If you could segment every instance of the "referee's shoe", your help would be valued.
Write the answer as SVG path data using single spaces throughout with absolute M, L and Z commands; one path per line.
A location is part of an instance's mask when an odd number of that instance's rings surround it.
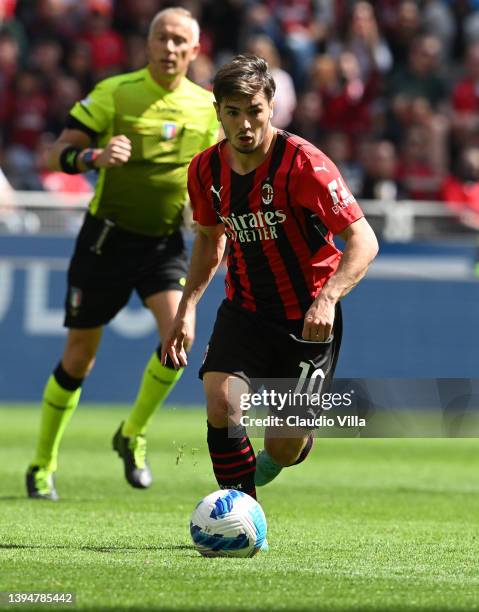
M 57 501 L 59 498 L 55 488 L 54 473 L 37 465 L 31 465 L 26 474 L 26 485 L 28 498 L 37 499 L 41 499 L 53 501 Z
M 146 438 L 142 435 L 138 435 L 131 437 L 126 437 L 122 435 L 123 422 L 113 437 L 112 444 L 113 448 L 123 460 L 125 476 L 130 485 L 136 488 L 148 488 L 152 483 L 152 475 L 146 459 Z

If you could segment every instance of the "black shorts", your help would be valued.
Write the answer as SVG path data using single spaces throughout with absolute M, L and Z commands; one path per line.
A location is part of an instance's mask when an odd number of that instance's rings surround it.
M 163 291 L 174 289 L 182 290 L 187 272 L 187 255 L 181 231 L 165 237 L 152 237 L 139 235 L 119 228 L 108 222 L 87 213 L 76 242 L 75 250 L 68 271 L 68 288 L 65 304 L 65 315 L 64 326 L 71 328 L 90 328 L 106 324 L 127 304 L 134 289 L 143 301 L 150 296 Z
M 339 303 L 337 304 L 332 336 L 325 342 L 312 342 L 301 339 L 303 320 L 288 321 L 281 324 L 272 322 L 254 313 L 249 312 L 233 304 L 228 300 L 224 300 L 219 309 L 211 338 L 208 345 L 204 361 L 199 372 L 200 379 L 206 372 L 215 371 L 235 374 L 249 382 L 253 380 L 260 381 L 266 379 L 283 379 L 296 380 L 302 376 L 311 377 L 314 371 L 320 368 L 325 376 L 322 391 L 329 387 L 337 363 L 342 337 L 342 317 Z

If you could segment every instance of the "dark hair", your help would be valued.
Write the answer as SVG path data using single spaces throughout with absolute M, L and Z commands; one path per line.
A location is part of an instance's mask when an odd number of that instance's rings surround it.
M 214 78 L 213 85 L 213 92 L 217 103 L 221 103 L 222 99 L 243 96 L 251 97 L 262 91 L 270 102 L 275 94 L 276 86 L 274 79 L 269 71 L 267 62 L 262 58 L 252 55 L 238 55 L 229 63 L 221 67 Z

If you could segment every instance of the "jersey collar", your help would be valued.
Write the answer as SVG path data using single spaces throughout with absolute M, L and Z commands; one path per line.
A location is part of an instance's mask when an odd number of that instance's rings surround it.
M 147 65 L 144 69 L 145 73 L 146 81 L 148 87 L 156 92 L 162 96 L 168 95 L 178 91 L 184 87 L 186 81 L 186 77 L 183 77 L 178 87 L 173 90 L 166 89 L 153 79 L 153 78 Z

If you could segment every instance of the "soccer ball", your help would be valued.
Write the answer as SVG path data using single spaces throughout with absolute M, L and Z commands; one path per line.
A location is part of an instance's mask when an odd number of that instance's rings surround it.
M 190 524 L 190 532 L 195 548 L 201 555 L 209 557 L 252 557 L 260 550 L 268 550 L 266 539 L 267 525 L 265 516 L 260 504 L 247 494 L 236 490 L 227 489 L 213 492 L 201 500 L 197 505 L 192 514 Z

